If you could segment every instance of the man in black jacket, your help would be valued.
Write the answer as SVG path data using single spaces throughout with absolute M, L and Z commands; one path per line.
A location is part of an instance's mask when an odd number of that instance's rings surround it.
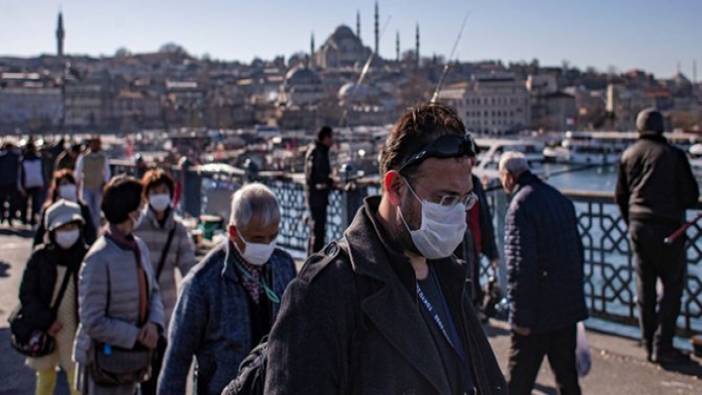
M 545 183 L 529 171 L 528 163 L 522 153 L 508 152 L 501 156 L 499 168 L 501 182 L 506 192 L 513 195 L 505 220 L 505 258 L 508 270 L 512 340 L 509 367 L 510 372 L 509 391 L 512 395 L 531 394 L 543 358 L 547 355 L 561 395 L 581 394 L 576 367 L 576 324 L 588 317 L 584 294 L 583 249 L 573 203 L 554 188 Z
M 668 246 L 663 240 L 684 223 L 686 209 L 694 207 L 699 199 L 698 185 L 692 173 L 688 159 L 683 151 L 669 144 L 663 136 L 664 122 L 662 114 L 651 108 L 638 113 L 637 126 L 640 138 L 622 154 L 616 190 L 616 201 L 628 226 L 637 277 L 637 296 L 642 337 L 650 360 L 663 364 L 687 361 L 688 356 L 673 348 L 673 339 L 680 310 L 686 272 L 685 259 L 685 237 L 681 237 Z M 656 279 L 661 279 L 663 286 L 662 300 L 657 304 Z
M 307 251 L 308 255 L 318 252 L 324 247 L 325 241 L 326 223 L 328 199 L 329 193 L 334 184 L 331 178 L 331 168 L 329 158 L 329 150 L 333 143 L 332 128 L 325 126 L 319 130 L 317 140 L 309 148 L 305 157 L 305 193 L 310 215 L 308 219 L 309 229 L 309 235 Z
M 473 145 L 455 111 L 441 105 L 426 104 L 409 111 L 402 116 L 389 135 L 380 158 L 382 196 L 368 197 L 341 241 L 329 244 L 322 253 L 311 257 L 285 293 L 278 318 L 270 334 L 265 393 L 272 394 L 505 394 L 507 389 L 504 380 L 466 292 L 467 267 L 452 256 L 466 231 L 465 211 L 474 200 L 468 158 Z

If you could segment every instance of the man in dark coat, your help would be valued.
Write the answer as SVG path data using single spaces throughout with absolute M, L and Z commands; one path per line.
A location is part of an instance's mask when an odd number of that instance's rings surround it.
M 426 104 L 411 110 L 402 116 L 388 137 L 380 159 L 382 195 L 368 198 L 341 240 L 329 244 L 322 253 L 309 258 L 298 277 L 287 290 L 269 340 L 265 394 L 505 394 L 506 384 L 468 296 L 466 288 L 467 267 L 452 256 L 466 232 L 465 203 L 474 200 L 471 181 L 468 156 L 472 146 L 462 123 L 454 111 L 441 105 Z
M 318 133 L 317 140 L 311 145 L 306 154 L 305 161 L 305 192 L 309 213 L 308 223 L 309 227 L 309 235 L 307 251 L 308 255 L 310 255 L 321 250 L 325 244 L 325 240 L 328 198 L 330 191 L 334 184 L 331 176 L 331 168 L 329 158 L 329 150 L 333 143 L 332 129 L 327 126 L 323 126 Z
M 20 155 L 16 147 L 10 142 L 6 142 L 0 152 L 0 220 L 6 220 L 9 226 L 13 226 L 13 221 L 16 215 L 16 212 L 20 204 L 19 182 L 20 166 Z M 7 211 L 5 211 L 5 203 L 7 203 Z
M 561 394 L 580 394 L 576 365 L 576 324 L 587 318 L 587 310 L 584 297 L 583 250 L 573 203 L 554 188 L 545 183 L 529 171 L 528 163 L 522 153 L 508 152 L 501 156 L 499 169 L 501 182 L 506 192 L 513 194 L 505 219 L 505 255 L 508 271 L 512 340 L 509 367 L 510 372 L 509 391 L 512 395 L 531 394 L 543 358 L 547 355 Z
M 663 364 L 687 361 L 688 356 L 673 348 L 673 340 L 678 315 L 680 311 L 686 271 L 685 260 L 685 237 L 680 237 L 668 246 L 663 240 L 684 223 L 686 209 L 694 207 L 699 199 L 699 190 L 686 155 L 683 151 L 669 144 L 663 136 L 664 122 L 661 113 L 652 109 L 641 111 L 637 118 L 637 125 L 640 135 L 639 139 L 622 154 L 616 190 L 616 201 L 628 226 L 637 277 L 637 296 L 642 337 L 650 360 Z M 659 278 L 663 285 L 662 299 L 657 303 L 656 283 Z

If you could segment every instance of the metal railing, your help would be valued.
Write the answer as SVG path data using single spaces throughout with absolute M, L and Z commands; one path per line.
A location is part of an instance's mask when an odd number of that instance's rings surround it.
M 578 191 L 561 191 L 575 203 L 585 254 L 585 291 L 588 307 L 592 316 L 618 323 L 637 325 L 636 279 L 626 225 L 620 215 L 611 193 L 598 193 Z M 301 180 L 281 173 L 263 173 L 252 178 L 269 186 L 277 196 L 282 214 L 278 243 L 282 247 L 298 251 L 305 251 L 308 234 L 306 222 L 307 212 L 304 195 L 304 188 Z M 702 229 L 697 224 L 688 230 L 687 260 L 689 264 L 678 327 L 686 335 L 702 332 L 702 268 L 699 263 L 702 255 Z M 193 216 L 212 211 L 208 197 L 218 190 L 228 196 L 248 179 L 241 175 L 204 173 L 191 170 L 173 170 L 174 174 L 184 185 L 181 209 Z M 350 223 L 365 196 L 379 193 L 379 185 L 360 180 L 347 185 L 342 189 L 336 189 L 330 194 L 327 225 L 327 242 L 339 238 Z M 488 200 L 492 210 L 498 245 L 503 250 L 504 218 L 508 204 L 508 197 L 499 189 L 487 191 Z M 489 275 L 493 269 L 484 259 L 481 265 L 483 277 Z M 116 172 L 134 172 L 132 168 L 114 166 Z M 687 214 L 692 217 L 702 210 L 702 204 Z

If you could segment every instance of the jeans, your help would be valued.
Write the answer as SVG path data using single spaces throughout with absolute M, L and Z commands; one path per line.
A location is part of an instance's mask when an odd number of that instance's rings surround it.
M 37 218 L 40 214 L 42 202 L 44 197 L 43 188 L 39 187 L 33 187 L 31 188 L 27 188 L 24 190 L 25 194 L 23 207 L 22 214 L 22 223 L 28 223 L 35 226 Z M 31 208 L 31 216 L 29 213 Z
M 85 204 L 89 207 L 91 213 L 92 219 L 96 229 L 100 229 L 101 210 L 102 196 L 102 188 L 94 189 L 83 187 L 81 191 L 81 198 Z
M 577 344 L 576 323 L 563 329 L 542 333 L 523 336 L 513 332 L 511 338 L 511 345 L 509 361 L 509 395 L 531 395 L 544 355 L 548 358 L 549 363 L 554 374 L 559 393 L 565 395 L 580 395 L 581 391 L 578 381 L 576 362 L 576 348 Z
M 634 257 L 634 262 L 637 278 L 637 293 L 639 316 L 642 338 L 649 353 L 663 351 L 672 348 L 677 318 L 680 312 L 686 272 L 685 251 L 685 237 L 680 237 L 671 245 L 664 244 L 664 239 L 676 230 L 680 224 L 670 223 L 653 223 L 636 221 L 632 220 L 629 225 L 629 234 Z M 663 292 L 659 302 L 657 293 L 656 284 L 658 279 L 662 282 Z

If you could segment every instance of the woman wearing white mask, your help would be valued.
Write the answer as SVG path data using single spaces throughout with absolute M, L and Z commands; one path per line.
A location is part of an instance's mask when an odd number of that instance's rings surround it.
M 77 305 L 77 289 L 78 271 L 88 248 L 81 238 L 81 231 L 85 223 L 77 204 L 66 200 L 59 200 L 45 210 L 45 227 L 48 231 L 46 243 L 40 245 L 34 249 L 25 269 L 20 289 L 20 299 L 24 315 L 32 319 L 35 327 L 45 332 L 55 339 L 55 347 L 50 354 L 36 358 L 27 358 L 27 365 L 37 371 L 36 394 L 43 395 L 52 394 L 56 385 L 57 367 L 61 368 L 66 373 L 72 388 L 75 366 L 72 360 L 72 350 L 78 324 Z M 71 394 L 78 394 L 77 390 L 72 390 Z
M 143 192 L 143 199 L 146 204 L 142 222 L 135 231 L 136 235 L 144 241 L 149 250 L 152 266 L 157 278 L 164 308 L 165 316 L 165 327 L 168 328 L 169 321 L 177 299 L 177 290 L 175 277 L 177 267 L 182 278 L 196 263 L 194 244 L 188 232 L 181 219 L 175 213 L 171 203 L 175 186 L 173 179 L 161 169 L 153 169 L 146 172 L 142 178 Z M 141 386 L 142 394 L 147 395 L 155 394 L 163 355 L 166 348 L 166 339 L 162 336 L 159 341 L 156 357 L 152 366 L 153 373 L 148 381 Z
M 90 221 L 91 215 L 89 207 L 79 199 L 75 180 L 73 173 L 68 169 L 63 169 L 55 172 L 47 195 L 47 199 L 42 210 L 41 216 L 41 220 L 34 236 L 33 243 L 34 247 L 45 242 L 44 238 L 46 234 L 45 220 L 47 208 L 60 199 L 64 199 L 78 204 L 81 217 L 85 220 L 81 234 L 86 245 L 91 245 L 97 239 L 97 231 L 92 221 Z
M 134 395 L 140 383 L 148 380 L 153 352 L 164 329 L 164 317 L 160 294 L 150 260 L 148 249 L 143 241 L 134 235 L 134 231 L 142 219 L 142 185 L 138 180 L 127 176 L 117 176 L 108 183 L 104 190 L 101 208 L 108 223 L 103 235 L 93 244 L 82 265 L 79 281 L 79 307 L 80 323 L 74 347 L 74 360 L 78 363 L 77 386 L 84 395 Z

